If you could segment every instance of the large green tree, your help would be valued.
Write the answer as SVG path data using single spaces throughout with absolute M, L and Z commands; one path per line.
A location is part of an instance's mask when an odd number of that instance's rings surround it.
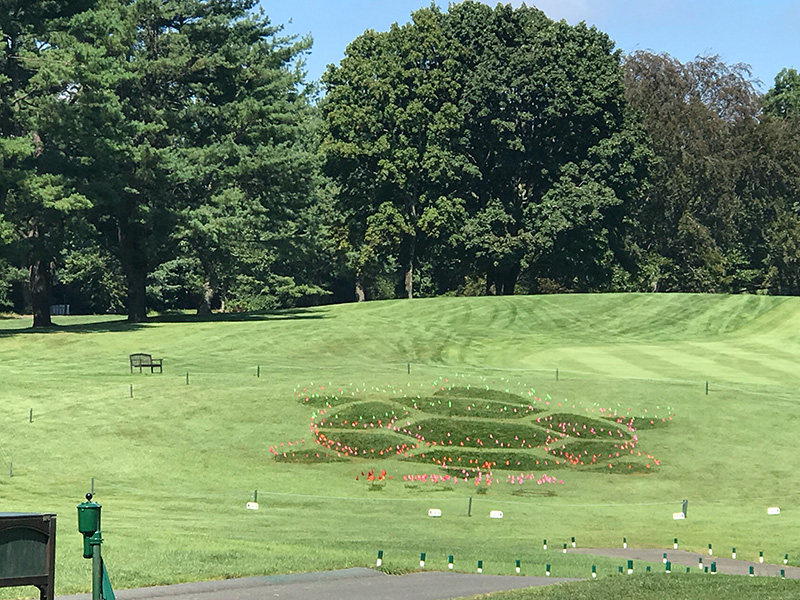
M 344 60 L 325 75 L 328 94 L 323 108 L 325 135 L 322 146 L 328 172 L 339 184 L 339 205 L 347 217 L 350 254 L 357 280 L 387 264 L 398 266 L 405 296 L 412 297 L 416 266 L 445 287 L 429 284 L 432 293 L 450 290 L 467 276 L 479 273 L 489 291 L 512 294 L 522 270 L 543 271 L 568 249 L 583 256 L 572 261 L 570 272 L 558 274 L 572 288 L 593 289 L 609 282 L 608 255 L 624 249 L 618 233 L 624 206 L 631 201 L 644 174 L 647 153 L 638 152 L 642 142 L 625 108 L 619 57 L 608 37 L 592 28 L 555 23 L 537 9 L 499 5 L 493 9 L 479 2 L 465 1 L 443 12 L 434 6 L 415 12 L 411 23 L 384 33 L 367 31 L 349 46 Z
M 758 287 L 757 276 L 752 267 L 759 244 L 743 235 L 751 223 L 750 205 L 737 182 L 752 157 L 746 140 L 757 123 L 759 100 L 746 65 L 727 65 L 716 56 L 699 57 L 685 64 L 668 55 L 639 51 L 625 59 L 625 83 L 628 100 L 637 111 L 648 134 L 656 157 L 650 173 L 651 184 L 643 201 L 629 215 L 638 223 L 636 242 L 640 258 L 640 286 L 657 291 L 679 291 L 706 292 L 737 291 Z
M 610 284 L 609 254 L 624 252 L 620 230 L 623 213 L 634 199 L 645 173 L 647 158 L 639 132 L 626 109 L 619 55 L 607 35 L 582 23 L 576 26 L 551 21 L 539 9 L 499 5 L 493 9 L 478 2 L 465 2 L 451 7 L 446 23 L 447 30 L 467 52 L 461 68 L 465 88 L 459 102 L 466 125 L 461 149 L 470 166 L 468 219 L 463 241 L 484 274 L 487 287 L 503 294 L 513 293 L 520 273 L 527 270 L 533 278 L 557 279 L 568 289 L 594 289 Z
M 204 289 L 201 306 L 209 309 L 220 286 L 219 270 L 232 267 L 233 239 L 264 239 L 263 231 L 276 231 L 307 196 L 307 177 L 314 163 L 299 142 L 308 102 L 299 86 L 300 72 L 294 68 L 298 55 L 307 49 L 309 42 L 282 37 L 263 15 L 254 11 L 256 0 L 127 0 L 103 0 L 95 10 L 74 21 L 73 33 L 82 43 L 76 67 L 76 98 L 72 108 L 87 194 L 94 200 L 94 223 L 115 246 L 126 279 L 128 320 L 139 321 L 146 318 L 147 278 L 155 267 L 186 252 L 199 261 Z
M 58 1 L 4 0 L 0 5 L 0 138 L 0 227 L 4 233 L 0 238 L 6 242 L 7 263 L 26 267 L 29 272 L 29 295 L 34 327 L 50 325 L 51 290 L 59 255 L 65 241 L 67 224 L 79 212 L 89 207 L 87 199 L 75 190 L 75 163 L 59 142 L 62 108 L 72 100 L 72 71 L 74 41 L 66 32 L 69 19 L 93 5 L 91 1 Z
M 363 300 L 366 281 L 388 264 L 399 274 L 400 288 L 406 297 L 414 296 L 414 273 L 424 246 L 446 237 L 462 222 L 463 204 L 459 182 L 468 166 L 464 157 L 454 150 L 455 138 L 461 135 L 463 119 L 457 105 L 461 84 L 458 50 L 442 30 L 442 14 L 436 6 L 413 13 L 413 22 L 403 26 L 394 25 L 388 32 L 367 31 L 349 45 L 341 65 L 330 67 L 324 78 L 328 93 L 323 105 L 324 134 L 322 144 L 327 170 L 339 186 L 338 207 L 345 215 L 346 233 L 343 240 L 356 280 L 356 296 Z

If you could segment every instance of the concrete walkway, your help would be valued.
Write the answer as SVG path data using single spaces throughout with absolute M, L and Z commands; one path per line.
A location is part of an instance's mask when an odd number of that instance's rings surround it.
M 716 568 L 719 573 L 742 575 L 749 575 L 749 567 L 753 567 L 755 576 L 780 576 L 780 570 L 784 570 L 786 578 L 800 579 L 800 568 L 796 567 L 746 561 L 720 556 L 716 556 L 678 550 L 667 550 L 624 548 L 611 549 L 605 548 L 580 548 L 567 550 L 573 553 L 618 558 L 625 561 L 629 560 L 638 560 L 653 563 L 662 563 L 664 552 L 672 565 L 673 573 L 679 567 L 690 567 L 699 572 L 699 559 L 702 558 L 704 567 L 710 567 L 712 562 L 716 562 Z
M 575 580 L 547 577 L 482 575 L 445 572 L 425 572 L 396 576 L 388 575 L 368 568 L 354 568 L 337 571 L 247 578 L 115 591 L 117 600 L 144 600 L 157 599 L 180 600 L 264 600 L 269 599 L 292 600 L 420 600 L 447 600 L 497 591 L 548 585 Z M 91 600 L 90 593 L 72 596 L 60 596 L 56 600 Z

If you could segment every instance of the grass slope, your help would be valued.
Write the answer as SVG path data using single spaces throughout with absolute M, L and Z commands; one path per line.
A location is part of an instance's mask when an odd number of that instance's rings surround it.
M 74 510 L 95 477 L 97 499 L 103 506 L 104 553 L 116 588 L 213 578 L 370 565 L 381 548 L 387 570 L 415 569 L 421 551 L 428 554 L 427 568 L 446 568 L 447 556 L 454 553 L 457 567 L 471 571 L 479 558 L 488 573 L 508 573 L 519 558 L 528 574 L 542 574 L 547 562 L 555 575 L 584 576 L 593 561 L 602 575 L 616 573 L 615 561 L 560 554 L 557 550 L 574 535 L 582 546 L 616 546 L 624 535 L 632 545 L 668 548 L 676 536 L 687 549 L 736 547 L 740 557 L 778 562 L 788 553 L 793 565 L 800 558 L 796 437 L 800 347 L 800 299 L 747 296 L 641 295 L 635 294 L 443 299 L 381 302 L 209 319 L 163 318 L 133 326 L 109 317 L 55 317 L 58 328 L 33 334 L 24 320 L 0 319 L 0 461 L 13 462 L 14 477 L 0 476 L 0 511 L 50 511 L 59 513 L 57 587 L 60 594 L 89 589 L 89 563 L 83 560 Z M 652 472 L 630 475 L 579 469 L 553 471 L 564 485 L 505 485 L 506 472 L 495 471 L 499 483 L 478 496 L 474 485 L 403 482 L 403 475 L 442 474 L 438 466 L 395 456 L 300 463 L 275 459 L 270 447 L 315 454 L 311 418 L 340 390 L 366 402 L 391 403 L 404 396 L 431 396 L 434 381 L 463 389 L 491 388 L 487 411 L 507 393 L 523 397 L 532 388 L 567 413 L 608 408 L 638 416 L 675 413 L 670 426 L 641 430 L 642 448 L 662 461 Z M 143 351 L 165 359 L 165 374 L 129 374 L 127 354 Z M 463 405 L 433 407 L 427 424 L 438 434 L 443 419 L 463 420 Z M 355 476 L 374 467 L 393 476 L 379 492 Z M 689 498 L 689 519 L 679 523 L 670 517 Z M 244 510 L 257 489 L 260 511 Z M 488 520 L 489 510 L 504 510 L 504 520 Z M 767 517 L 769 505 L 783 508 L 780 517 Z M 442 519 L 427 519 L 427 510 L 441 508 Z M 512 420 L 525 425 L 537 414 Z M 550 470 L 525 468 L 537 477 Z M 303 403 L 304 388 L 313 401 Z

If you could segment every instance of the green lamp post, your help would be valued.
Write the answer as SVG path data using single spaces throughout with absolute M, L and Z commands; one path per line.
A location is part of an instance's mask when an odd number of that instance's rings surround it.
M 86 501 L 77 506 L 78 514 L 78 530 L 84 536 L 83 553 L 84 558 L 92 558 L 92 600 L 116 600 L 102 560 L 101 547 L 103 541 L 101 531 L 101 505 L 92 501 L 93 495 L 87 492 Z

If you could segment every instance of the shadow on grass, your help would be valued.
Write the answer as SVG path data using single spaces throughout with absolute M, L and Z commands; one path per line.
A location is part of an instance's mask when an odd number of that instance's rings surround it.
M 129 322 L 123 317 L 116 319 L 91 322 L 56 324 L 50 327 L 35 328 L 31 326 L 14 329 L 0 329 L 0 337 L 5 337 L 22 334 L 32 334 L 68 332 L 75 333 L 95 333 L 128 332 L 137 330 L 148 326 L 169 323 L 246 322 L 259 322 L 293 320 L 322 319 L 326 317 L 324 309 L 316 308 L 299 308 L 291 309 L 252 312 L 248 313 L 216 313 L 208 315 L 199 315 L 180 313 L 167 313 L 151 317 L 140 323 Z M 20 321 L 20 325 L 32 323 L 30 319 L 15 318 Z M 7 321 L 12 319 L 2 319 Z

